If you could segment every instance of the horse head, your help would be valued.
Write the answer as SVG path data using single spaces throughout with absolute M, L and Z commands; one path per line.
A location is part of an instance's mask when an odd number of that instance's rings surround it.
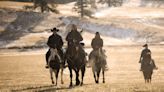
M 56 56 L 58 58 L 60 63 L 61 63 L 61 59 L 58 53 L 57 48 L 50 48 L 50 53 L 51 53 L 48 59 L 49 64 L 50 62 L 50 61 L 54 60 L 55 62 Z

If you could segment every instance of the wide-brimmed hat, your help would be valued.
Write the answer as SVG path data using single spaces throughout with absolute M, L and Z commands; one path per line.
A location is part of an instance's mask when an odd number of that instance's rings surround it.
M 148 45 L 149 44 L 144 44 L 143 47 L 147 47 Z
M 51 28 L 51 32 L 55 32 L 54 31 L 58 32 L 60 30 L 55 27 L 52 29 Z

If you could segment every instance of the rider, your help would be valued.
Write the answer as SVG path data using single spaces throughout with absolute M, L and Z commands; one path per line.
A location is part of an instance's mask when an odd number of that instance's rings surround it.
M 68 50 L 66 52 L 67 56 L 68 54 L 67 55 L 68 51 L 69 49 L 70 51 L 69 46 L 70 48 L 73 44 L 74 43 L 77 45 L 79 45 L 83 53 L 85 53 L 83 49 L 80 45 L 80 43 L 83 39 L 80 33 L 80 32 L 77 31 L 77 28 L 75 24 L 72 24 L 72 26 L 71 33 L 70 31 L 66 37 L 66 40 L 68 43 L 67 42 L 68 46 Z
M 81 35 L 77 30 L 77 29 L 76 25 L 72 24 L 72 27 L 71 32 L 69 32 L 66 38 L 67 43 L 68 41 L 68 46 L 69 46 L 74 42 L 78 44 L 81 43 L 79 42 L 83 40 L 83 39 Z
M 91 45 L 93 49 L 90 54 L 89 56 L 89 60 L 90 59 L 96 55 L 97 54 L 96 51 L 100 49 L 101 53 L 101 54 L 105 56 L 105 54 L 102 48 L 103 48 L 103 40 L 100 36 L 99 32 L 96 32 L 95 36 L 96 37 L 92 39 Z M 106 59 L 104 59 L 104 62 L 106 70 L 108 69 Z
M 47 44 L 49 46 L 49 48 L 56 48 L 61 58 L 61 59 L 63 59 L 63 51 L 62 51 L 63 41 L 61 36 L 56 33 L 60 30 L 56 28 L 51 29 L 51 32 L 53 32 L 53 34 L 48 38 Z M 51 54 L 50 49 L 48 50 L 48 52 L 46 53 L 46 68 L 48 68 L 48 59 L 50 55 Z M 62 61 L 64 61 L 62 60 Z M 64 63 L 64 62 L 63 63 Z
M 151 57 L 151 52 L 149 48 L 148 50 L 148 45 L 146 44 L 142 46 L 145 47 L 142 51 L 141 54 L 140 58 L 139 63 L 141 63 L 141 67 L 140 71 L 144 70 L 143 69 L 143 65 L 146 63 L 150 63 L 148 64 L 152 63 L 153 67 L 153 69 L 158 69 L 156 66 L 154 61 Z

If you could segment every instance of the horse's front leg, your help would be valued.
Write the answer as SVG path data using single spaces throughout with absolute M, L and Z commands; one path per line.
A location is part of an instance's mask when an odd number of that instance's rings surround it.
M 63 77 L 63 70 L 64 70 L 62 66 L 61 71 L 61 84 L 64 84 Z
M 97 79 L 96 83 L 99 83 L 99 79 L 101 68 L 97 71 Z
M 55 71 L 56 83 L 55 85 L 57 86 L 58 79 L 59 69 L 55 70 L 53 71 Z
M 81 87 L 83 84 L 83 80 L 85 72 L 85 64 L 81 69 L 81 75 L 82 73 L 81 78 Z
M 73 68 L 69 67 L 70 75 L 70 87 L 72 87 L 72 77 L 73 77 L 72 73 L 72 69 Z
M 52 68 L 48 69 L 50 70 L 50 79 L 51 77 L 52 84 L 54 84 L 53 77 L 53 69 Z
M 92 66 L 93 77 L 94 75 L 95 82 L 95 84 L 97 80 L 96 77 L 95 71 L 93 67 Z
M 79 69 L 77 69 L 76 71 L 75 69 L 76 75 L 76 85 L 79 85 L 80 84 L 79 75 Z
M 105 71 L 103 69 L 102 73 L 103 77 L 103 83 L 105 83 Z

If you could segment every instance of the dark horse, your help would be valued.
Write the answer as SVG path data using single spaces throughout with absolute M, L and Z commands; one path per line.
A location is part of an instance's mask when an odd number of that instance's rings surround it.
M 50 76 L 51 78 L 52 84 L 54 84 L 53 75 L 53 71 L 55 73 L 56 81 L 56 86 L 57 84 L 57 83 L 59 71 L 61 68 L 61 82 L 63 85 L 63 69 L 64 69 L 61 57 L 60 57 L 56 48 L 54 49 L 55 48 L 50 48 L 50 56 L 48 57 L 46 53 L 46 60 L 48 60 L 48 64 L 50 72 Z
M 151 83 L 152 76 L 153 72 L 154 65 L 153 64 L 153 60 L 152 59 L 149 61 L 144 61 L 143 64 L 142 68 L 143 66 L 142 70 L 143 74 L 144 75 L 145 83 Z
M 105 62 L 104 64 L 105 61 L 103 60 L 106 60 L 106 55 L 105 57 L 104 51 L 103 53 L 101 49 L 97 49 L 99 50 L 94 51 L 92 56 L 90 57 L 88 58 L 90 58 L 90 62 L 92 67 L 92 70 L 94 77 L 96 83 L 99 83 L 99 78 L 101 70 L 102 70 L 103 78 L 103 83 L 105 83 Z
M 156 67 L 154 61 L 151 57 L 151 54 L 147 53 L 149 54 L 146 54 L 144 58 L 142 59 L 141 64 L 141 68 L 144 76 L 145 82 L 146 83 L 151 83 L 151 79 L 153 72 L 154 67 Z
M 73 42 L 71 43 L 73 44 L 68 45 L 67 51 L 66 54 L 66 58 L 68 65 L 68 66 L 70 73 L 70 88 L 72 85 L 72 76 L 73 78 L 72 70 L 74 70 L 76 75 L 76 85 L 79 85 L 81 83 L 82 86 L 83 84 L 83 80 L 85 72 L 85 68 L 86 64 L 85 59 L 85 54 L 83 49 L 81 45 L 81 44 Z M 81 81 L 80 83 L 79 76 L 79 72 L 81 69 Z

